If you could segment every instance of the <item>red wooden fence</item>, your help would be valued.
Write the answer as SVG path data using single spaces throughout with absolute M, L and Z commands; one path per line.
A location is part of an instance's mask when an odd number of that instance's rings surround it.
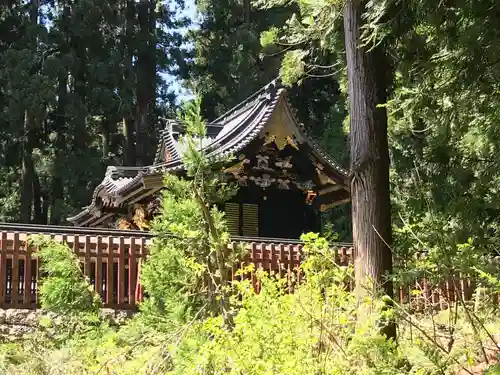
M 137 278 L 140 261 L 152 239 L 143 237 L 126 236 L 76 235 L 56 234 L 48 235 L 58 241 L 65 243 L 74 250 L 81 262 L 82 270 L 103 300 L 105 307 L 128 309 L 135 307 L 136 297 L 140 292 L 137 283 Z M 38 250 L 29 246 L 26 240 L 31 233 L 1 231 L 0 236 L 0 308 L 33 308 L 38 305 L 37 294 L 39 274 L 38 260 L 33 254 Z
M 138 278 L 141 262 L 146 254 L 147 246 L 151 244 L 152 238 L 149 234 L 130 231 L 130 235 L 70 234 L 45 233 L 44 235 L 66 244 L 75 252 L 80 260 L 83 272 L 102 299 L 105 307 L 120 309 L 134 309 L 137 301 L 143 297 Z M 36 230 L 18 231 L 7 230 L 0 231 L 0 308 L 35 308 L 38 304 L 37 295 L 39 275 L 39 262 L 35 255 L 37 249 L 29 246 L 26 239 L 31 235 L 38 234 Z M 263 239 L 260 243 L 253 242 L 235 241 L 228 246 L 233 250 L 237 246 L 245 246 L 248 254 L 240 266 L 242 268 L 251 263 L 260 268 L 277 273 L 283 277 L 291 276 L 300 263 L 302 245 L 296 242 L 274 243 Z M 339 261 L 346 262 L 350 255 L 350 248 L 341 247 Z M 252 280 L 256 288 L 258 287 L 254 273 L 244 275 Z M 234 267 L 233 276 L 237 273 Z M 122 234 L 128 233 L 121 230 Z
M 269 241 L 263 242 L 249 242 L 235 241 L 229 245 L 230 250 L 243 244 L 246 248 L 247 255 L 244 260 L 238 267 L 234 267 L 232 271 L 233 279 L 249 278 L 257 291 L 259 291 L 259 286 L 256 277 L 255 272 L 245 273 L 240 276 L 236 276 L 238 269 L 242 270 L 250 264 L 254 264 L 255 270 L 262 269 L 270 273 L 287 278 L 290 288 L 293 283 L 300 282 L 300 273 L 295 272 L 302 261 L 302 249 L 303 245 L 298 242 L 294 243 L 274 243 Z M 347 265 L 351 263 L 352 255 L 352 247 L 338 245 L 337 250 L 336 263 L 340 265 Z
M 134 309 L 137 301 L 143 297 L 138 278 L 141 263 L 152 240 L 151 234 L 132 231 L 94 230 L 74 229 L 75 234 L 71 234 L 71 229 L 67 227 L 63 233 L 51 233 L 45 229 L 42 233 L 68 245 L 78 256 L 81 262 L 82 270 L 102 299 L 105 307 L 120 309 Z M 41 233 L 39 229 L 11 230 L 4 225 L 0 230 L 0 308 L 35 308 L 38 304 L 37 295 L 39 275 L 38 259 L 33 255 L 38 250 L 27 245 L 26 239 L 31 235 Z M 264 239 L 239 239 L 229 245 L 231 250 L 238 246 L 245 246 L 247 255 L 241 265 L 233 270 L 233 278 L 242 278 L 236 275 L 237 268 L 243 268 L 252 262 L 256 268 L 262 268 L 286 278 L 290 281 L 302 259 L 302 245 L 297 242 L 287 241 L 280 243 Z M 474 281 L 463 279 L 454 280 L 450 279 L 432 286 L 426 279 L 419 280 L 411 285 L 399 288 L 399 301 L 414 310 L 432 307 L 438 309 L 446 308 L 459 297 L 466 301 L 471 301 L 475 287 Z M 352 247 L 339 245 L 336 262 L 340 264 L 349 264 L 352 259 Z M 256 290 L 260 288 L 253 272 L 243 276 L 251 279 Z M 494 296 L 496 304 L 498 296 Z

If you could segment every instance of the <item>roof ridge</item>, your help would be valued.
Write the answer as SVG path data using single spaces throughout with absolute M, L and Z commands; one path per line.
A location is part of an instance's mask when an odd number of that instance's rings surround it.
M 221 122 L 224 118 L 229 117 L 229 115 L 235 112 L 239 109 L 243 107 L 258 96 L 272 87 L 278 89 L 281 85 L 279 82 L 279 77 L 277 77 L 258 90 L 241 102 L 227 111 L 223 114 L 209 123 L 209 124 Z
M 319 143 L 315 140 L 313 135 L 309 133 L 304 124 L 297 119 L 296 113 L 294 113 L 293 107 L 288 97 L 285 97 L 285 101 L 287 105 L 290 110 L 295 122 L 298 126 L 298 130 L 305 136 L 308 142 L 312 148 L 316 152 L 339 172 L 347 177 L 349 174 L 349 170 L 343 166 L 330 155 Z

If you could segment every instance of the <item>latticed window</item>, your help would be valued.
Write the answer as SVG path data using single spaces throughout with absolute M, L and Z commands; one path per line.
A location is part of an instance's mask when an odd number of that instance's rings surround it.
M 240 205 L 237 203 L 225 203 L 225 211 L 226 223 L 229 233 L 234 236 L 240 235 Z
M 231 235 L 236 236 L 241 235 L 239 236 L 255 237 L 259 236 L 259 208 L 257 204 L 251 204 L 243 203 L 245 204 L 233 203 L 225 203 L 225 211 L 228 230 Z

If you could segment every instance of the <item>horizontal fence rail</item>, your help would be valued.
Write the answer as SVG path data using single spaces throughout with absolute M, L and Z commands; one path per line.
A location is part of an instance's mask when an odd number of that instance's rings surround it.
M 30 246 L 27 240 L 30 235 L 41 234 L 65 244 L 74 251 L 80 261 L 83 272 L 102 299 L 105 307 L 120 309 L 131 309 L 135 308 L 137 298 L 140 298 L 140 289 L 137 282 L 141 259 L 145 256 L 147 247 L 151 242 L 150 238 L 131 236 L 109 236 L 74 234 L 76 235 L 63 234 L 27 232 L 14 232 L 2 230 L 0 234 L 0 307 L 5 308 L 34 308 L 38 306 L 38 282 L 40 278 L 39 261 L 35 254 L 38 249 Z
M 152 242 L 155 234 L 139 231 L 16 224 L 0 224 L 0 308 L 35 308 L 39 306 L 38 293 L 40 276 L 39 262 L 36 256 L 37 249 L 30 246 L 27 240 L 29 236 L 40 234 L 65 244 L 74 251 L 81 263 L 82 271 L 101 298 L 105 307 L 120 309 L 135 309 L 138 302 L 142 300 L 142 291 L 139 278 L 141 262 L 147 255 L 147 248 Z M 229 245 L 229 252 L 241 246 L 245 247 L 246 255 L 241 263 L 232 268 L 232 280 L 250 279 L 256 291 L 261 290 L 254 271 L 243 273 L 237 271 L 253 264 L 255 269 L 261 269 L 286 278 L 291 292 L 295 283 L 300 282 L 301 274 L 296 272 L 303 258 L 302 251 L 303 245 L 300 241 L 271 238 L 256 238 L 234 237 Z M 457 277 L 433 283 L 424 278 L 405 285 L 397 286 L 396 300 L 415 311 L 426 309 L 445 309 L 455 302 L 473 300 L 476 284 L 473 280 Z M 336 250 L 336 263 L 340 265 L 352 264 L 353 250 L 351 244 L 337 243 L 332 245 Z M 499 296 L 492 296 L 494 304 L 500 301 Z M 347 283 L 349 288 L 353 288 L 353 283 Z
M 38 293 L 40 275 L 39 262 L 36 256 L 37 249 L 29 245 L 28 237 L 35 235 L 41 235 L 66 245 L 74 251 L 81 263 L 82 271 L 101 298 L 105 307 L 120 309 L 135 309 L 136 303 L 142 299 L 142 291 L 139 278 L 141 262 L 147 254 L 147 249 L 155 236 L 151 233 L 139 231 L 35 225 L 5 224 L 0 223 L 0 308 L 35 308 L 39 306 Z M 284 277 L 292 274 L 300 264 L 302 257 L 302 242 L 295 240 L 268 238 L 254 238 L 234 237 L 229 245 L 230 250 L 242 245 L 246 247 L 247 255 L 240 264 L 233 269 L 232 275 L 233 279 L 250 278 L 259 289 L 254 272 L 236 276 L 237 269 L 242 269 L 251 264 Z M 339 252 L 343 260 L 350 256 L 351 249 L 344 245 Z

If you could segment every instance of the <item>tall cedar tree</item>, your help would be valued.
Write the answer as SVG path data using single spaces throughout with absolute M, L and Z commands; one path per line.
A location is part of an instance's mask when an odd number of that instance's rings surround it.
M 361 34 L 363 25 L 362 16 L 366 2 L 362 0 L 349 0 L 344 5 L 344 25 L 348 80 L 348 87 L 350 111 L 351 168 L 352 174 L 351 187 L 353 226 L 353 240 L 355 252 L 355 263 L 356 285 L 360 293 L 368 281 L 373 281 L 375 287 L 381 285 L 388 296 L 393 297 L 393 286 L 391 282 L 384 280 L 385 273 L 392 271 L 392 261 L 391 246 L 392 238 L 389 187 L 389 160 L 387 130 L 387 116 L 386 109 L 379 106 L 386 103 L 387 95 L 387 86 L 386 73 L 381 69 L 387 69 L 386 58 L 383 50 L 379 47 L 369 50 L 362 46 Z M 386 327 L 386 333 L 390 338 L 396 335 L 395 326 Z

